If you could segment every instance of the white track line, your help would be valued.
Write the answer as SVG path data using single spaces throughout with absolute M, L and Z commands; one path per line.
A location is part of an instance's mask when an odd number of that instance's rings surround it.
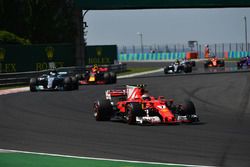
M 10 89 L 0 90 L 0 95 L 4 95 L 9 94 L 16 93 L 29 91 L 29 87 L 24 87 L 20 88 L 14 88 Z
M 133 74 L 126 75 L 122 76 L 124 75 L 120 76 L 118 76 L 117 79 L 128 78 L 142 75 L 150 74 L 160 72 L 162 71 L 162 73 L 164 69 L 162 68 L 160 69 L 159 69 L 151 71 L 142 72 Z
M 14 153 L 23 153 L 28 154 L 41 155 L 50 156 L 59 157 L 72 158 L 81 159 L 94 160 L 98 160 L 118 162 L 138 163 L 146 164 L 159 165 L 176 165 L 188 167 L 214 167 L 216 166 L 212 166 L 196 165 L 178 164 L 172 163 L 162 163 L 156 162 L 138 161 L 125 160 L 115 159 L 102 158 L 86 157 L 74 156 L 68 155 L 58 154 L 42 153 L 26 151 L 14 150 L 4 149 L 0 149 L 0 152 Z

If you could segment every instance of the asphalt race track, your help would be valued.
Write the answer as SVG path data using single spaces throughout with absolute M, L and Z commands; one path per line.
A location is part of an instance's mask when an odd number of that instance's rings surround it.
M 250 77 L 250 73 L 228 73 L 226 74 L 169 76 L 163 75 L 145 76 L 137 78 L 124 79 L 120 79 L 116 85 L 99 85 L 81 86 L 79 91 L 57 92 L 27 92 L 5 95 L 0 96 L 0 148 L 30 151 L 86 156 L 102 158 L 108 158 L 128 160 L 136 160 L 157 162 L 180 163 L 199 165 L 234 166 L 250 166 Z M 104 98 L 104 90 L 116 87 L 117 85 L 134 84 L 141 84 L 139 83 L 147 84 L 150 93 L 156 96 L 163 95 L 167 98 L 173 98 L 178 104 L 189 98 L 195 103 L 197 112 L 200 117 L 201 123 L 197 125 L 176 125 L 142 126 L 128 125 L 124 123 L 110 122 L 97 122 L 93 119 L 92 108 L 93 102 L 98 98 Z

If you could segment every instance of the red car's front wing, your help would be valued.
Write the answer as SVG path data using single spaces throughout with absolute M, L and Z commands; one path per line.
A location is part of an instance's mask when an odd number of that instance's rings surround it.
M 153 124 L 151 125 L 158 124 L 174 125 L 177 125 L 183 123 L 188 123 L 199 122 L 198 119 L 198 118 L 195 114 L 195 117 L 197 117 L 197 120 L 195 121 L 193 121 L 186 118 L 188 117 L 184 116 L 178 116 L 178 118 L 173 120 L 168 120 L 166 121 L 160 120 L 159 116 L 158 118 L 150 117 L 138 117 L 136 118 L 136 122 L 139 124 Z

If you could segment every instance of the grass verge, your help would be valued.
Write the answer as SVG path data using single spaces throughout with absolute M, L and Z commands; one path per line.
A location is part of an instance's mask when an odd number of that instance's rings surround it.
M 3 167 L 181 167 L 185 165 L 177 165 L 159 164 L 141 163 L 137 163 L 122 161 L 99 160 L 98 160 L 82 158 L 64 157 L 58 156 L 40 155 L 23 153 L 0 153 L 0 166 Z
M 233 58 L 229 59 L 224 59 L 225 61 L 230 62 L 240 61 L 240 58 Z

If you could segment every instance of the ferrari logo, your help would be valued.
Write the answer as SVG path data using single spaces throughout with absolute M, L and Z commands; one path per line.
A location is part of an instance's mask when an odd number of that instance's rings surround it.
M 52 47 L 47 47 L 45 50 L 49 61 L 50 60 L 51 61 L 53 59 L 54 55 L 54 48 Z
M 0 49 L 0 61 L 3 61 L 5 58 L 5 49 L 1 48 Z

